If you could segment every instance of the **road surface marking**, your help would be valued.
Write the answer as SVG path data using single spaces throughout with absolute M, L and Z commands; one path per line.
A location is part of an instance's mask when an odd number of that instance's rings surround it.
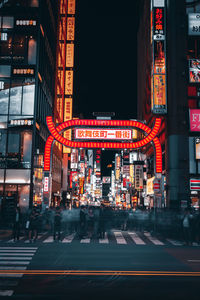
M 10 250 L 4 249 L 6 250 L 0 250 L 0 255 L 5 252 L 8 253 L 15 254 L 16 252 L 16 256 L 18 252 L 19 254 L 19 252 L 23 254 L 21 255 L 28 254 L 26 255 L 30 254 L 28 253 L 35 254 L 36 250 L 18 250 L 12 249 L 14 250 Z
M 54 241 L 53 236 L 49 236 L 48 238 L 43 241 L 43 243 L 52 243 Z
M 167 239 L 167 241 L 176 246 L 184 246 L 182 245 L 184 244 L 179 241 L 174 240 L 170 239 Z
M 188 262 L 200 262 L 200 260 L 188 260 Z
M 22 256 L 27 255 L 28 256 L 32 256 L 35 254 L 33 253 L 14 253 L 16 252 L 10 253 L 5 253 L 7 252 L 3 253 L 0 253 L 0 256 L 6 256 L 4 255 L 9 256 L 15 255 L 18 256 Z
M 0 247 L 0 250 L 6 250 L 4 249 L 11 250 L 36 250 L 39 248 L 37 247 Z
M 0 274 L 0 278 L 8 277 L 9 278 L 13 278 L 11 277 L 15 278 L 19 278 L 23 277 L 24 274 L 22 273 L 18 274 Z
M 105 233 L 105 237 L 103 239 L 99 239 L 99 243 L 102 244 L 108 244 L 109 242 L 107 235 L 107 233 Z
M 0 265 L 27 265 L 31 263 L 28 261 L 1 261 L 0 259 Z
M 90 238 L 85 238 L 87 239 L 82 239 L 81 238 L 80 243 L 90 243 Z
M 0 255 L 0 260 L 5 260 L 3 259 L 12 260 L 23 260 L 21 259 L 28 260 L 32 260 L 32 257 L 26 257 L 28 256 L 20 257 L 15 256 L 13 257 L 1 257 Z
M 71 243 L 75 236 L 75 233 L 72 234 L 66 237 L 62 240 L 62 243 Z
M 17 286 L 18 283 L 20 283 L 16 280 L 2 280 L 1 282 L 0 280 L 0 285 L 1 287 L 5 286 L 9 287 L 7 286 L 12 287 L 10 286 L 14 287 L 12 286 Z M 17 275 L 19 274 L 14 274 Z M 7 275 L 9 274 L 5 274 Z M 11 275 L 10 273 L 9 275 Z M 6 277 L 8 276 L 4 276 Z
M 27 268 L 28 267 L 24 267 L 20 266 L 22 267 L 10 266 L 0 266 L 0 270 L 26 270 Z
M 134 232 L 128 232 L 128 233 L 134 242 L 139 245 L 145 245 L 146 243 Z
M 165 244 L 154 237 L 150 235 L 152 234 L 149 233 L 144 233 L 144 234 L 153 244 L 158 245 L 163 245 Z
M 124 238 L 121 232 L 113 232 L 115 236 L 117 243 L 118 244 L 127 244 L 126 240 Z
M 14 292 L 13 290 L 0 290 L 0 296 L 12 296 Z

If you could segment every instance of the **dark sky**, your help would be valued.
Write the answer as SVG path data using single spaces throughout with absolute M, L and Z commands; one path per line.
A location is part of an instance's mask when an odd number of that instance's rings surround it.
M 115 119 L 135 119 L 137 116 L 137 83 L 136 79 L 137 69 L 137 42 L 138 0 L 109 0 L 105 1 L 93 0 L 77 0 L 76 3 L 75 59 L 74 98 L 74 106 L 73 110 L 75 114 L 83 114 L 82 118 L 91 118 L 94 111 L 107 112 L 111 111 L 116 113 Z M 110 151 L 104 151 L 102 163 L 102 167 L 106 176 L 106 165 L 114 159 L 114 154 Z

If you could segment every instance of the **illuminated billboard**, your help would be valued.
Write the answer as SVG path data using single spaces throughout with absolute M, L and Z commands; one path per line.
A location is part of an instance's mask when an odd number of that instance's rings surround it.
M 190 59 L 189 62 L 189 82 L 192 83 L 200 83 L 200 60 L 196 59 Z
M 190 116 L 189 114 L 190 122 L 190 131 L 199 132 L 200 130 L 200 109 L 190 109 L 189 112 Z
M 191 35 L 200 35 L 200 13 L 189 13 L 188 16 L 188 34 Z
M 200 138 L 195 138 L 195 155 L 197 160 L 200 160 Z
M 152 1 L 151 37 L 152 39 L 152 63 L 151 86 L 151 109 L 154 114 L 167 114 L 167 106 L 166 89 L 167 91 L 166 82 L 166 41 L 165 36 L 166 32 L 165 17 L 165 6 L 164 1 Z
M 132 138 L 132 130 L 128 129 L 100 129 L 78 128 L 80 129 L 75 129 L 75 139 L 88 139 L 107 140 L 131 140 Z

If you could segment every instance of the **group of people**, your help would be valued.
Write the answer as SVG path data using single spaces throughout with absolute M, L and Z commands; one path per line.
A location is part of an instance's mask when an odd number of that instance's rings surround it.
M 157 224 L 157 231 L 161 230 L 161 224 L 165 228 L 167 228 L 166 215 L 160 215 L 160 219 L 163 224 L 159 223 L 159 212 L 155 220 L 155 213 L 140 209 L 131 212 L 124 209 L 115 209 L 102 205 L 99 207 L 91 207 L 81 206 L 80 209 L 75 208 L 71 210 L 62 207 L 48 208 L 42 213 L 37 207 L 32 208 L 28 215 L 24 218 L 21 213 L 19 207 L 16 208 L 13 220 L 13 240 L 15 241 L 19 240 L 22 229 L 24 229 L 26 237 L 30 242 L 35 242 L 38 238 L 38 232 L 44 230 L 51 232 L 55 241 L 61 239 L 61 231 L 65 231 L 65 234 L 76 232 L 78 237 L 81 239 L 86 238 L 105 238 L 105 232 L 109 232 L 111 228 L 114 228 L 122 230 L 134 230 L 138 231 L 151 230 L 156 220 Z M 176 215 L 176 221 L 172 222 L 172 218 L 170 218 L 171 227 L 180 228 L 179 234 L 178 238 L 182 238 L 186 245 L 190 245 L 194 242 L 200 244 L 200 212 L 195 213 L 188 209 L 187 209 L 180 215 L 179 219 Z M 171 235 L 170 230 L 167 229 L 166 235 Z

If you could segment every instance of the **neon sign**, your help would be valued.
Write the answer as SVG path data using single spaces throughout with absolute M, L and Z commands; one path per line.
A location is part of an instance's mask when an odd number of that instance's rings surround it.
M 103 148 L 108 149 L 137 149 L 142 147 L 146 145 L 153 141 L 156 152 L 156 172 L 161 174 L 162 170 L 162 156 L 161 145 L 159 139 L 155 136 L 158 134 L 161 124 L 161 118 L 156 118 L 153 130 L 146 125 L 141 122 L 136 121 L 120 120 L 70 120 L 63 123 L 56 127 L 55 127 L 51 116 L 46 117 L 47 125 L 51 134 L 48 138 L 45 146 L 44 163 L 44 171 L 50 171 L 51 150 L 54 139 L 66 147 L 73 148 L 93 148 L 99 149 Z M 65 138 L 60 134 L 63 131 L 71 128 L 77 126 L 99 126 L 116 127 L 114 126 L 123 127 L 133 127 L 145 132 L 148 135 L 143 139 L 136 142 L 118 142 L 80 141 L 72 141 Z
M 129 129 L 103 129 L 94 129 L 82 128 L 80 129 L 75 129 L 75 139 L 83 139 L 110 140 L 131 140 L 132 138 L 132 131 Z

